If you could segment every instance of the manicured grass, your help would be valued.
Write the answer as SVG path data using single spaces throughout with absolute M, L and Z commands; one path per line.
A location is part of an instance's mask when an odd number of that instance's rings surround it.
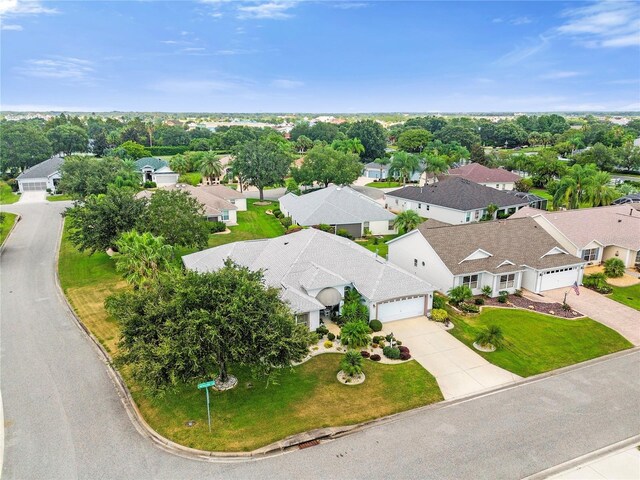
M 260 200 L 254 199 L 247 199 L 247 211 L 237 213 L 238 221 L 238 225 L 229 227 L 231 234 L 223 234 L 211 235 L 209 238 L 209 246 L 212 247 L 243 240 L 250 240 L 264 238 L 273 238 L 284 234 L 285 230 L 281 223 L 275 216 L 266 214 L 266 211 L 278 208 L 278 203 L 273 201 L 268 205 L 254 205 Z
M 640 311 L 640 283 L 635 285 L 626 287 L 621 287 L 610 285 L 613 291 L 609 296 L 611 299 L 635 309 Z
M 392 181 L 389 181 L 385 182 L 373 182 L 366 184 L 366 186 L 376 188 L 393 188 L 400 187 L 402 184 L 399 182 Z
M 478 352 L 491 363 L 524 377 L 541 373 L 584 361 L 631 347 L 630 343 L 615 331 L 590 319 L 568 320 L 517 309 L 499 309 L 485 308 L 480 315 L 466 316 L 455 315 L 451 318 L 456 327 L 450 333 L 473 349 L 472 344 L 478 332 L 491 324 L 501 327 L 505 340 L 505 345 L 495 352 L 489 353 Z
M 366 239 L 366 242 L 359 241 L 355 242 L 371 251 L 375 252 L 377 251 L 378 255 L 386 259 L 388 254 L 388 245 L 385 243 L 397 237 L 399 235 L 387 235 L 377 239 L 377 245 L 375 242 L 377 237 L 370 237 Z
M 188 172 L 190 173 L 182 174 L 180 175 L 178 181 L 180 183 L 186 183 L 191 185 L 196 186 L 201 183 L 202 179 L 202 174 L 199 172 Z
M 365 383 L 355 386 L 342 385 L 336 380 L 341 354 L 322 354 L 290 370 L 286 368 L 277 379 L 277 383 L 266 387 L 264 381 L 252 379 L 247 369 L 237 369 L 233 372 L 239 379 L 238 387 L 226 392 L 211 392 L 212 433 L 208 432 L 205 394 L 194 385 L 185 385 L 176 392 L 159 399 L 144 398 L 139 390 L 133 390 L 133 395 L 145 418 L 153 428 L 163 435 L 183 445 L 206 450 L 231 451 L 252 450 L 291 435 L 316 428 L 354 424 L 440 401 L 443 397 L 434 378 L 415 361 L 394 365 L 385 365 L 368 360 L 364 360 Z M 197 421 L 193 428 L 184 425 L 191 420 Z M 248 381 L 254 386 L 248 388 Z
M 18 201 L 20 197 L 15 193 L 14 193 L 9 185 L 2 181 L 0 181 L 0 204 L 6 205 L 8 204 L 12 204 Z
M 69 201 L 74 200 L 72 196 L 68 194 L 62 194 L 58 195 L 49 195 L 45 198 L 49 201 L 52 202 L 65 201 Z
M 3 218 L 0 224 L 0 245 L 2 245 L 9 233 L 13 225 L 16 220 L 17 215 L 7 212 L 3 212 Z

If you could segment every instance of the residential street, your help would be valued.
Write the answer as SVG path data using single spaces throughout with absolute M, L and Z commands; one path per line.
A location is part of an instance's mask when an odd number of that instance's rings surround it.
M 64 203 L 19 203 L 2 208 L 23 217 L 8 240 L 0 262 L 0 385 L 4 409 L 5 440 L 2 480 L 55 479 L 240 479 L 329 478 L 512 479 L 521 478 L 640 434 L 640 351 L 635 351 L 481 397 L 424 409 L 326 444 L 259 461 L 227 463 L 210 463 L 186 459 L 160 450 L 136 431 L 104 366 L 91 343 L 74 322 L 56 286 L 55 263 Z

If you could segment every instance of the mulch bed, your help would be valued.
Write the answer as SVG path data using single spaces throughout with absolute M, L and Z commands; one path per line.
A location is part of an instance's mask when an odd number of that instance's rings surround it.
M 497 298 L 484 298 L 485 302 L 485 306 L 491 306 L 511 308 L 519 308 L 540 313 L 550 314 L 551 315 L 562 318 L 575 318 L 584 316 L 580 313 L 572 310 L 568 311 L 563 311 L 561 303 L 555 303 L 539 302 L 523 297 L 519 297 L 515 295 L 508 295 L 508 303 L 505 304 L 498 302 Z M 484 297 L 478 296 L 474 298 L 482 298 Z

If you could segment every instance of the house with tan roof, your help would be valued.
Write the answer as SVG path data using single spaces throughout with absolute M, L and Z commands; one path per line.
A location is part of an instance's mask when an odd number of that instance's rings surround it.
M 581 284 L 585 262 L 568 251 L 531 218 L 521 218 L 517 220 L 504 220 L 452 226 L 429 220 L 410 232 L 388 242 L 389 249 L 388 261 L 428 282 L 444 293 L 454 287 L 466 284 L 474 294 L 480 294 L 485 286 L 491 287 L 491 296 L 498 296 L 501 291 L 512 293 L 522 288 L 538 293 L 552 289 Z
M 454 176 L 466 179 L 475 183 L 500 190 L 504 190 L 511 191 L 515 189 L 515 183 L 522 178 L 518 175 L 502 168 L 490 168 L 478 163 L 470 163 L 460 167 L 449 169 L 446 175 L 438 175 L 438 181 L 449 176 Z M 431 184 L 437 180 L 431 175 L 426 174 L 421 177 L 421 184 Z
M 581 258 L 589 264 L 597 264 L 611 258 L 620 258 L 629 268 L 640 264 L 640 211 L 632 204 L 623 204 L 610 206 L 560 211 L 546 212 L 528 207 L 519 211 L 510 218 L 514 219 L 526 217 L 532 218 L 564 248 L 572 254 Z

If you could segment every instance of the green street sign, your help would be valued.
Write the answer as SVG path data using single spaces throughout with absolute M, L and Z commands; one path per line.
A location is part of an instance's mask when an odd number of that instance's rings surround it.
M 210 381 L 198 384 L 198 389 L 202 389 L 210 387 L 215 386 L 215 381 L 213 380 Z

